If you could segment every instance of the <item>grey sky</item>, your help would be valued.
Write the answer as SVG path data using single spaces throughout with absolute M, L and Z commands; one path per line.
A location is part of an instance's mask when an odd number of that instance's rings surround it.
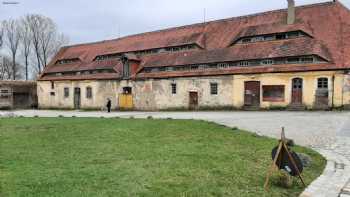
M 13 18 L 30 13 L 41 14 L 51 17 L 57 24 L 60 30 L 70 37 L 71 43 L 75 43 L 88 42 L 115 38 L 119 35 L 122 36 L 171 27 L 203 22 L 204 8 L 206 8 L 206 15 L 207 20 L 212 20 L 250 14 L 276 9 L 286 8 L 287 4 L 287 0 L 178 0 L 174 1 L 166 0 L 13 0 L 21 3 L 18 5 L 0 5 L 0 21 L 9 18 Z M 296 0 L 297 5 L 309 4 L 328 1 L 322 0 Z M 341 2 L 350 8 L 350 0 L 342 0 Z M 1 1 L 12 1 L 10 0 L 0 0 Z

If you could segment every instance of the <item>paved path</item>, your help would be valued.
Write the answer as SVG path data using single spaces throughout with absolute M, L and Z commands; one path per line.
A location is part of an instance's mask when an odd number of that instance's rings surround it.
M 31 117 L 35 116 L 46 117 L 55 117 L 60 116 L 70 117 L 74 116 L 79 117 L 126 117 L 145 118 L 149 116 L 156 118 L 197 119 L 211 121 L 231 127 L 236 127 L 250 131 L 253 131 L 259 134 L 276 138 L 280 136 L 281 127 L 285 127 L 287 137 L 293 139 L 298 144 L 305 146 L 312 147 L 326 157 L 328 161 L 324 174 L 308 187 L 301 196 L 306 197 L 312 196 L 329 197 L 343 196 L 350 197 L 350 112 L 115 112 L 111 113 L 99 112 L 59 111 L 35 110 L 24 110 L 11 112 L 0 111 L 0 116 L 9 115 Z

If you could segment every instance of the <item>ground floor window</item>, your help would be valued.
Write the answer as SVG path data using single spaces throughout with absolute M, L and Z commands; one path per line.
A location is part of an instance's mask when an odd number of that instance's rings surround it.
M 92 97 L 92 88 L 91 87 L 87 87 L 86 90 L 86 98 L 91 99 Z
M 218 84 L 216 83 L 210 83 L 210 91 L 211 95 L 217 95 L 218 93 Z
M 318 81 L 318 88 L 321 89 L 328 89 L 328 78 L 319 78 Z
M 262 87 L 263 89 L 263 101 L 278 102 L 283 102 L 285 98 L 285 86 L 283 85 L 266 85 Z
M 172 83 L 171 86 L 171 90 L 172 94 L 176 94 L 177 92 L 177 87 L 176 83 Z
M 69 89 L 70 88 L 66 87 L 64 89 L 64 97 L 67 98 L 69 97 Z

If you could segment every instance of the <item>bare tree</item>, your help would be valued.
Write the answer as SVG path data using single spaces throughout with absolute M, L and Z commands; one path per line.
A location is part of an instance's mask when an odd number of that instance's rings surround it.
M 67 37 L 62 34 L 58 33 L 56 24 L 49 18 L 44 16 L 38 15 L 26 15 L 25 19 L 29 25 L 31 31 L 32 43 L 36 57 L 37 63 L 37 69 L 40 74 L 42 70 L 48 63 L 52 57 L 57 52 L 60 47 L 68 42 Z
M 32 34 L 29 23 L 26 19 L 27 18 L 22 18 L 21 21 L 20 28 L 22 52 L 24 57 L 25 69 L 25 79 L 28 80 L 29 66 L 29 57 L 31 50 L 32 38 Z
M 8 47 L 10 50 L 12 58 L 12 79 L 14 80 L 16 79 L 17 71 L 17 66 L 16 57 L 18 49 L 19 44 L 21 39 L 19 23 L 18 20 L 10 19 L 11 20 L 4 21 L 3 24 L 4 29 L 5 33 L 5 42 Z
M 0 49 L 1 49 L 3 42 L 3 32 L 2 23 L 0 23 Z
M 29 25 L 32 35 L 32 42 L 34 49 L 34 50 L 36 57 L 37 62 L 38 72 L 41 72 L 41 64 L 42 66 L 40 55 L 40 41 L 39 36 L 40 38 L 40 32 L 42 24 L 43 23 L 42 16 L 38 15 L 28 15 L 24 17 L 26 18 L 25 19 Z
M 12 62 L 11 58 L 8 57 L 4 55 L 1 55 L 0 58 L 0 80 L 7 80 L 12 79 L 13 73 L 12 66 Z

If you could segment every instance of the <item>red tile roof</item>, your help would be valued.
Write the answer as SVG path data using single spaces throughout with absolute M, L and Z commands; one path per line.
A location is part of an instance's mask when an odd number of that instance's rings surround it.
M 329 61 L 331 61 L 330 55 L 325 46 L 313 39 L 307 38 L 296 38 L 296 39 L 268 42 L 261 42 L 246 44 L 238 44 L 228 48 L 219 49 L 204 51 L 197 51 L 151 55 L 142 57 L 141 67 L 152 67 L 173 66 L 209 63 L 230 62 L 244 60 L 252 60 L 264 58 L 272 58 L 293 56 L 312 55 L 317 55 Z
M 116 67 L 121 67 L 122 65 L 120 60 L 118 59 L 112 59 L 108 60 L 103 60 L 88 62 L 77 62 L 65 64 L 59 64 L 50 66 L 45 69 L 44 73 L 52 73 L 67 72 L 80 71 L 84 71 L 102 69 L 116 69 Z M 118 68 L 119 70 L 122 68 Z
M 94 58 L 99 55 L 123 52 L 137 51 L 142 50 L 195 43 L 208 51 L 200 52 L 187 52 L 188 57 L 183 57 L 185 53 L 179 53 L 174 55 L 164 54 L 157 55 L 150 57 L 145 56 L 141 58 L 141 65 L 147 66 L 158 65 L 165 65 L 171 63 L 179 64 L 181 63 L 198 63 L 204 60 L 211 61 L 248 58 L 265 58 L 285 55 L 289 56 L 308 53 L 313 53 L 331 61 L 332 66 L 328 68 L 339 69 L 350 68 L 350 11 L 337 1 L 331 2 L 296 7 L 296 24 L 292 25 L 286 25 L 287 13 L 286 9 L 272 11 L 246 16 L 237 17 L 209 22 L 145 33 L 107 41 L 69 46 L 62 48 L 52 62 L 61 59 L 66 59 L 79 58 L 83 65 L 59 65 L 62 69 L 50 67 L 57 67 L 52 63 L 48 65 L 44 73 L 55 71 L 70 71 L 87 67 L 90 68 L 98 68 L 102 64 L 91 63 Z M 289 30 L 301 30 L 311 35 L 314 40 L 310 39 L 298 39 L 280 42 L 268 42 L 244 45 L 236 45 L 230 48 L 226 48 L 238 37 L 243 35 L 264 34 Z M 307 67 L 304 65 L 297 68 L 303 68 L 307 71 Z M 155 57 L 159 58 L 157 63 Z M 249 68 L 243 68 L 249 71 Z M 288 48 L 283 47 L 285 44 Z
M 39 81 L 56 81 L 73 80 L 100 80 L 115 79 L 119 79 L 120 77 L 121 76 L 117 73 L 95 73 L 97 74 L 79 75 L 71 75 L 53 76 L 47 75 L 40 78 Z

